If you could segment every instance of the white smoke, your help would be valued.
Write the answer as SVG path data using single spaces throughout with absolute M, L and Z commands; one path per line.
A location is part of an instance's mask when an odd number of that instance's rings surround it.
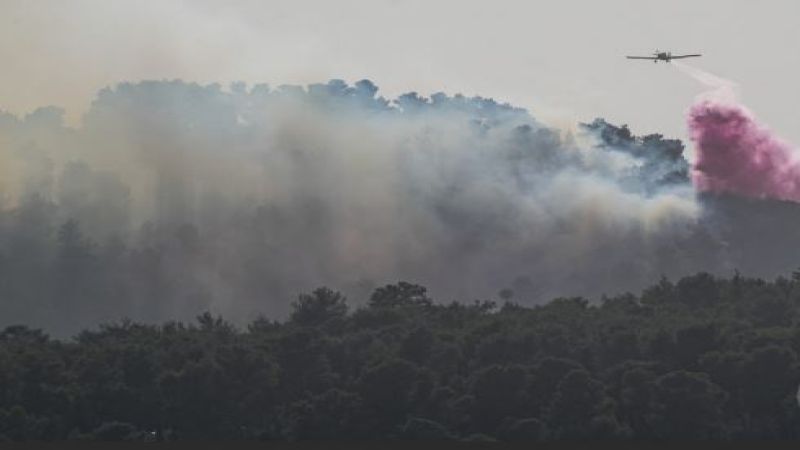
M 700 262 L 685 265 L 683 242 L 692 237 L 700 212 L 687 177 L 667 182 L 680 158 L 680 144 L 651 137 L 644 140 L 625 135 L 626 130 L 602 124 L 577 139 L 536 122 L 527 112 L 486 99 L 437 94 L 428 99 L 410 93 L 390 102 L 376 95 L 377 88 L 365 80 L 351 86 L 337 80 L 305 88 L 232 85 L 231 90 L 172 81 L 125 84 L 101 92 L 79 129 L 63 128 L 54 117 L 9 118 L 0 135 L 5 216 L 12 217 L 33 194 L 54 205 L 53 227 L 72 217 L 100 247 L 111 240 L 126 242 L 130 249 L 156 248 L 162 256 L 158 267 L 171 290 L 154 294 L 162 306 L 156 318 L 179 316 L 204 306 L 235 317 L 260 311 L 283 316 L 293 294 L 322 284 L 347 291 L 356 302 L 372 287 L 402 279 L 423 284 L 441 299 L 492 298 L 501 288 L 514 288 L 517 302 L 539 301 L 558 295 L 595 294 L 640 288 L 662 275 L 689 272 Z M 671 161 L 657 152 L 671 148 Z M 184 247 L 172 245 L 176 231 Z M 614 142 L 612 131 L 625 138 Z M 128 315 L 145 314 L 134 308 Z
M 681 72 L 689 76 L 710 89 L 700 94 L 697 100 L 704 100 L 706 99 L 726 103 L 734 103 L 738 97 L 739 91 L 739 85 L 735 82 L 713 74 L 682 61 L 674 60 L 670 63 Z

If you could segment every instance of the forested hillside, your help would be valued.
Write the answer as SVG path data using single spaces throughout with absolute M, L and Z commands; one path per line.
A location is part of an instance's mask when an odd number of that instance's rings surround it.
M 682 142 L 660 134 L 636 135 L 630 128 L 598 119 L 570 131 L 548 126 L 523 109 L 488 98 L 434 93 L 427 97 L 413 91 L 388 99 L 366 78 L 351 84 L 337 79 L 305 86 L 203 85 L 180 80 L 121 83 L 100 91 L 78 127 L 67 126 L 60 108 L 41 108 L 22 117 L 0 112 L 0 327 L 21 322 L 62 337 L 123 316 L 145 323 L 192 319 L 202 311 L 211 310 L 240 325 L 260 314 L 285 319 L 291 312 L 288 298 L 324 285 L 348 295 L 352 305 L 364 305 L 373 289 L 398 279 L 423 284 L 440 300 L 487 298 L 504 289 L 513 289 L 517 302 L 530 306 L 560 296 L 593 296 L 640 290 L 663 275 L 674 279 L 700 271 L 729 275 L 735 267 L 750 275 L 773 277 L 795 266 L 797 204 L 761 199 L 755 206 L 737 198 L 718 206 L 721 196 L 695 192 Z M 772 229 L 777 245 L 765 245 L 762 228 Z
M 706 438 L 800 438 L 800 414 L 795 396 L 800 375 L 797 358 L 800 347 L 800 273 L 770 281 L 740 276 L 722 279 L 701 273 L 672 282 L 665 279 L 638 295 L 610 296 L 597 305 L 581 298 L 558 298 L 536 308 L 516 305 L 511 290 L 499 293 L 504 302 L 434 303 L 423 287 L 403 282 L 376 289 L 365 306 L 350 310 L 343 295 L 324 287 L 297 298 L 287 322 L 258 319 L 241 329 L 207 313 L 192 323 L 141 324 L 127 321 L 102 325 L 65 340 L 50 339 L 46 333 L 23 326 L 9 326 L 0 333 L 0 435 L 6 439 L 250 439 L 409 438 L 485 440 L 554 440 L 576 438 Z

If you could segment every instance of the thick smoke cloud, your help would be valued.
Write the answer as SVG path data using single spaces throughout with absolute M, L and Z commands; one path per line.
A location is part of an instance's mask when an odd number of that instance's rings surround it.
M 755 198 L 768 198 L 800 202 L 800 161 L 795 150 L 766 127 L 758 122 L 752 113 L 738 101 L 734 92 L 735 84 L 682 63 L 678 63 L 679 68 L 710 88 L 709 92 L 704 93 L 690 109 L 687 120 L 690 136 L 695 145 L 697 153 L 693 177 L 697 189 L 704 192 L 728 193 Z
M 696 200 L 681 142 L 656 135 L 640 137 L 600 119 L 583 126 L 577 136 L 541 125 L 526 111 L 486 98 L 408 93 L 391 101 L 379 96 L 377 87 L 366 79 L 351 85 L 336 80 L 308 86 L 205 86 L 177 81 L 124 84 L 101 91 L 78 129 L 63 127 L 60 109 L 44 108 L 24 118 L 0 115 L 0 284 L 3 322 L 27 322 L 63 331 L 125 316 L 144 321 L 191 317 L 206 308 L 239 320 L 260 313 L 283 318 L 295 294 L 323 284 L 344 291 L 356 304 L 378 285 L 404 280 L 424 284 L 440 300 L 494 299 L 502 288 L 518 302 L 531 303 L 562 295 L 596 295 L 638 289 L 663 275 L 674 276 L 707 268 L 726 268 L 724 244 L 705 228 L 702 204 Z
M 746 109 L 737 105 L 724 105 L 706 101 L 693 106 L 689 115 L 689 124 L 692 139 L 699 150 L 695 170 L 695 183 L 700 190 L 721 193 L 729 193 L 758 198 L 763 197 L 800 202 L 800 162 L 789 144 L 774 136 L 772 132 L 760 125 Z

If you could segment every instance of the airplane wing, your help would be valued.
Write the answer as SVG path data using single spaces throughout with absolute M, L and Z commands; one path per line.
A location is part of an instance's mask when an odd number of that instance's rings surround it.
M 697 54 L 689 54 L 687 55 L 674 55 L 670 57 L 673 59 L 677 59 L 695 57 L 699 57 L 703 55 Z
M 659 58 L 653 57 L 635 56 L 626 56 L 626 58 L 631 59 L 637 59 L 654 60 Z

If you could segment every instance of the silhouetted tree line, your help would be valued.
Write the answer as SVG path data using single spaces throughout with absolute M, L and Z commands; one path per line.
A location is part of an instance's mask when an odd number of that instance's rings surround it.
M 541 306 L 523 307 L 513 302 L 514 292 L 502 292 L 505 302 L 435 303 L 423 287 L 403 282 L 375 289 L 366 305 L 350 310 L 343 295 L 324 287 L 298 297 L 286 322 L 258 318 L 242 329 L 206 312 L 193 323 L 169 322 L 155 326 L 124 320 L 81 332 L 69 340 L 54 340 L 41 330 L 12 325 L 0 332 L 0 435 L 6 439 L 276 439 L 283 440 L 357 438 L 516 440 L 683 438 L 724 439 L 763 438 L 795 439 L 800 437 L 800 414 L 795 396 L 800 375 L 797 354 L 800 350 L 800 272 L 770 281 L 736 275 L 723 280 L 703 272 L 674 282 L 664 279 L 638 296 L 629 294 L 603 298 L 597 305 L 582 298 L 559 298 Z M 78 239 L 68 227 L 61 230 L 64 257 L 85 258 L 79 246 L 65 245 Z

